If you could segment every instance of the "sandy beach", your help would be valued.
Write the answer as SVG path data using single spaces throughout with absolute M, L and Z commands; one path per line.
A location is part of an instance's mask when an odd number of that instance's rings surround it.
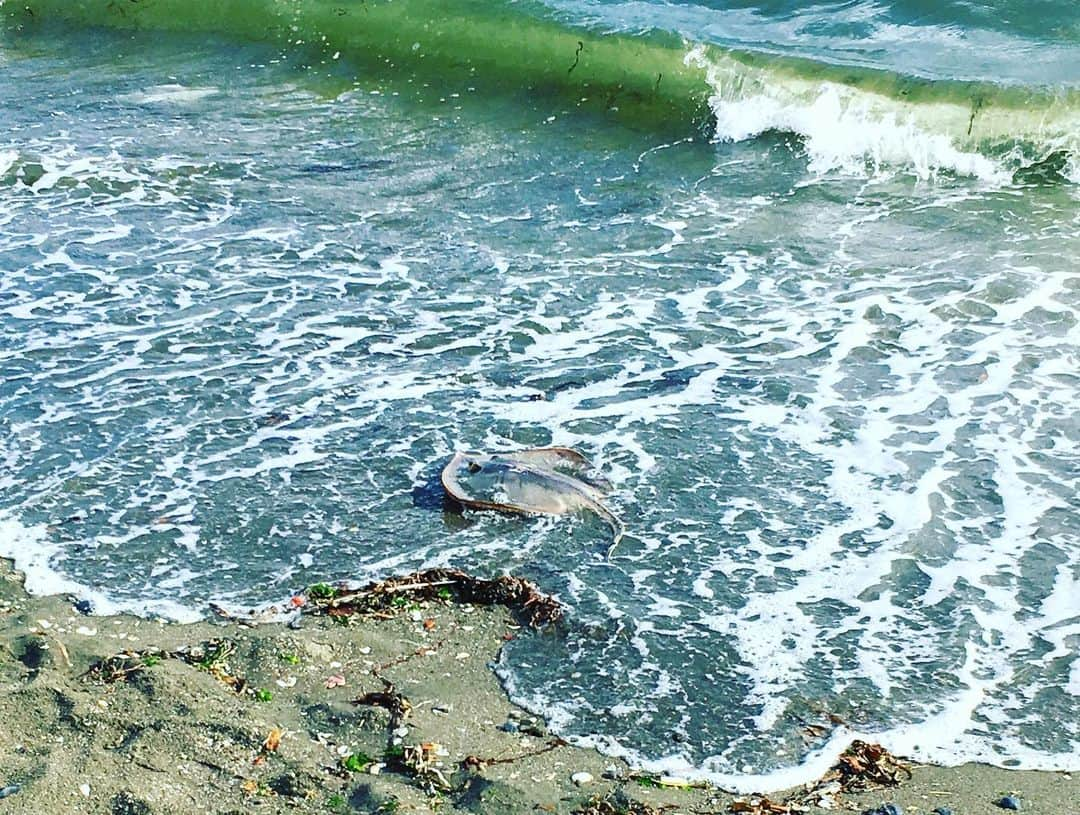
M 912 766 L 909 773 L 887 755 L 879 768 L 900 782 L 898 786 L 879 786 L 872 772 L 855 783 L 849 778 L 759 799 L 706 788 L 681 788 L 670 779 L 637 774 L 621 762 L 565 743 L 548 732 L 543 721 L 510 704 L 491 668 L 503 643 L 517 636 L 558 636 L 558 632 L 531 632 L 526 617 L 536 609 L 462 602 L 462 592 L 450 582 L 418 593 L 399 584 L 376 602 L 332 609 L 328 598 L 308 597 L 306 611 L 291 623 L 250 624 L 214 619 L 188 626 L 132 617 L 84 616 L 66 596 L 28 597 L 9 561 L 0 563 L 0 780 L 0 813 L 75 813 L 127 815 L 203 812 L 234 813 L 470 812 L 475 813 L 699 813 L 862 812 L 889 804 L 908 814 L 949 810 L 956 815 L 1002 813 L 1001 798 L 1012 795 L 1022 812 L 1070 815 L 1080 812 L 1080 781 L 1064 773 L 1011 771 L 980 765 L 947 768 Z

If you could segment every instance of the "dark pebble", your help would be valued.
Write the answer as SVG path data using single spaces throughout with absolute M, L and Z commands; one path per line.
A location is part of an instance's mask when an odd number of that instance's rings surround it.
M 131 792 L 124 790 L 114 796 L 111 802 L 110 815 L 152 815 L 152 811 L 149 805 L 135 796 Z
M 900 806 L 890 802 L 869 810 L 865 810 L 861 815 L 903 815 L 903 811 Z
M 75 610 L 84 615 L 89 615 L 93 613 L 94 609 L 93 603 L 88 600 L 82 599 L 75 602 L 74 605 Z
M 933 810 L 934 815 L 954 815 L 952 810 L 948 807 L 938 807 Z
M 1005 809 L 1017 811 L 1021 809 L 1021 803 L 1019 799 L 1013 796 L 1005 796 L 996 802 L 998 807 Z
M 623 780 L 623 772 L 615 765 L 609 765 L 602 773 L 602 778 L 609 780 Z
M 507 720 L 506 722 L 499 726 L 499 729 L 505 732 L 510 733 L 519 733 L 520 728 L 517 722 Z

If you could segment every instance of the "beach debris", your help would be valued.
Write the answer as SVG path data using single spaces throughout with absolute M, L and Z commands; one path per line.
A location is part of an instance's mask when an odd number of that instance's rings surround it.
M 698 785 L 688 779 L 664 775 L 660 775 L 656 780 L 659 786 L 669 788 L 688 789 Z
M 831 808 L 837 806 L 837 798 L 844 793 L 863 791 L 875 787 L 895 787 L 904 779 L 909 779 L 913 776 L 907 764 L 887 751 L 883 746 L 855 739 L 839 758 L 836 764 L 817 781 L 807 785 L 804 790 L 786 799 L 784 803 L 802 806 L 815 805 L 824 808 Z
M 92 664 L 82 676 L 107 684 L 130 679 L 136 674 L 161 662 L 162 659 L 169 656 L 168 652 L 152 649 L 140 651 L 129 650 L 118 653 Z
M 461 762 L 462 768 L 468 770 L 478 770 L 485 766 L 507 764 L 513 763 L 523 759 L 541 755 L 569 744 L 565 740 L 556 737 L 551 739 L 544 745 L 535 749 L 514 756 L 495 758 L 483 758 L 471 754 L 466 756 Z
M 612 487 L 582 454 L 569 448 L 551 447 L 492 454 L 472 452 L 457 452 L 442 471 L 441 480 L 448 495 L 464 507 L 528 515 L 559 515 L 587 510 L 596 514 L 610 526 L 613 534 L 612 550 L 624 534 L 623 524 L 602 502 Z
M 17 793 L 21 790 L 21 785 L 17 784 L 11 784 L 0 788 L 0 799 L 6 798 Z
M 91 794 L 91 787 L 89 783 L 84 783 L 79 786 L 79 791 L 84 798 L 89 798 Z
M 410 599 L 416 601 L 425 600 L 448 601 L 454 599 L 458 602 L 485 605 L 503 605 L 532 626 L 539 628 L 556 622 L 562 617 L 562 606 L 553 598 L 541 593 L 533 583 L 524 579 L 508 575 L 492 579 L 478 578 L 458 569 L 431 569 L 368 584 L 363 589 L 353 590 L 321 583 L 311 586 L 307 591 L 308 605 L 305 612 L 339 617 L 401 611 Z
M 512 720 L 508 720 L 497 728 L 508 733 L 515 734 L 519 732 L 520 728 L 517 722 Z
M 404 765 L 414 776 L 427 793 L 433 795 L 439 792 L 443 792 L 453 789 L 452 785 L 443 773 L 441 757 L 448 756 L 448 752 L 441 744 L 433 742 L 423 743 L 403 746 L 401 759 Z
M 703 781 L 694 781 L 664 774 L 644 772 L 630 772 L 627 777 L 635 782 L 640 786 L 648 788 L 657 788 L 661 787 L 683 789 L 695 788 L 700 789 L 708 788 L 708 783 Z
M 806 811 L 807 807 L 791 802 L 777 802 L 764 795 L 753 795 L 748 797 L 735 799 L 729 806 L 728 811 L 732 813 L 745 813 L 749 815 L 795 815 Z
M 591 773 L 583 771 L 576 772 L 571 775 L 571 781 L 576 785 L 580 787 L 590 784 L 594 781 L 594 777 Z
M 324 684 L 327 689 L 331 689 L 337 687 L 344 686 L 346 683 L 345 676 L 338 674 L 327 677 Z
M 247 680 L 233 674 L 227 660 L 237 651 L 237 643 L 227 638 L 213 638 L 193 647 L 184 647 L 169 654 L 204 672 L 208 673 L 216 679 L 239 693 L 247 689 Z M 260 698 L 257 691 L 256 696 L 261 702 L 270 700 Z M 264 689 L 259 689 L 268 694 Z
M 140 672 L 160 663 L 163 659 L 177 659 L 209 674 L 238 693 L 249 689 L 246 680 L 231 673 L 227 660 L 237 650 L 236 642 L 222 638 L 214 638 L 195 646 L 185 646 L 172 651 L 153 649 L 123 651 L 93 664 L 82 676 L 108 684 L 119 681 L 127 681 Z M 270 691 L 260 688 L 254 692 L 259 701 L 269 701 L 271 697 Z
M 855 740 L 840 757 L 837 763 L 819 780 L 818 785 L 835 781 L 839 782 L 842 793 L 868 789 L 873 785 L 882 786 L 897 786 L 903 778 L 911 779 L 912 774 L 907 764 L 891 754 L 882 745 Z
M 1021 802 L 1018 797 L 1011 795 L 1006 795 L 995 802 L 999 808 L 1017 811 L 1021 810 Z
M 660 808 L 653 807 L 631 797 L 622 789 L 617 789 L 607 794 L 591 798 L 583 808 L 574 811 L 572 815 L 659 815 L 666 810 L 675 809 L 672 805 Z
M 396 691 L 395 686 L 383 678 L 384 691 L 370 692 L 356 699 L 353 703 L 357 705 L 377 706 L 386 709 L 390 714 L 390 731 L 396 730 L 410 713 L 412 709 L 412 705 L 403 695 Z
M 281 728 L 272 728 L 262 744 L 263 750 L 267 752 L 276 752 L 286 731 Z

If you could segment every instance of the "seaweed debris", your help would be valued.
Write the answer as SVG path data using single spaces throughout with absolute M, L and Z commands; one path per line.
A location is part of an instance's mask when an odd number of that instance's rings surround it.
M 339 617 L 363 614 L 375 614 L 400 609 L 402 597 L 411 600 L 449 600 L 480 605 L 502 605 L 532 627 L 539 628 L 558 623 L 564 611 L 557 600 L 540 592 L 534 584 L 522 578 L 506 575 L 492 579 L 478 578 L 458 569 L 431 569 L 372 583 L 358 591 L 318 584 L 308 589 L 305 606 L 307 612 Z
M 177 659 L 210 675 L 237 693 L 241 693 L 249 689 L 245 679 L 232 673 L 227 661 L 236 651 L 237 645 L 234 641 L 223 638 L 213 638 L 195 646 L 187 646 L 171 651 L 157 649 L 127 650 L 113 655 L 95 663 L 83 674 L 83 678 L 106 684 L 111 684 L 120 681 L 129 681 L 144 670 L 153 666 L 165 659 Z
M 127 650 L 113 655 L 94 663 L 81 677 L 105 684 L 110 684 L 120 681 L 129 681 L 137 674 L 161 661 L 168 653 L 155 649 L 149 649 L 144 651 Z
M 619 788 L 605 795 L 591 797 L 582 808 L 573 811 L 573 815 L 661 815 L 664 811 L 677 808 L 670 805 L 662 807 L 654 807 L 633 798 Z
M 878 744 L 855 740 L 840 757 L 837 763 L 822 778 L 819 783 L 827 783 L 831 781 L 839 781 L 844 792 L 862 791 L 873 786 L 897 786 L 903 780 L 912 778 L 912 774 L 908 765 Z
M 855 740 L 844 752 L 830 770 L 803 791 L 785 800 L 786 805 L 803 806 L 811 805 L 826 806 L 835 805 L 836 796 L 846 793 L 860 792 L 875 787 L 893 787 L 912 777 L 910 767 L 879 744 Z
M 794 815 L 808 811 L 806 806 L 791 801 L 777 802 L 764 795 L 755 795 L 747 798 L 737 799 L 730 804 L 728 809 L 729 813 L 745 813 L 749 815 Z
M 352 702 L 356 705 L 376 706 L 384 708 L 390 715 L 390 730 L 397 729 L 412 710 L 412 705 L 401 693 L 396 690 L 394 685 L 386 679 L 382 679 L 385 687 L 384 691 L 378 692 L 369 692 L 358 698 Z

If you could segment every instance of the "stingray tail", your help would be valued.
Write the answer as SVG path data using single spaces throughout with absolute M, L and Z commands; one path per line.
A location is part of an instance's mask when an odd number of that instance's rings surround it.
M 612 529 L 613 538 L 607 552 L 607 557 L 610 558 L 613 552 L 620 542 L 625 533 L 625 529 L 624 525 L 620 519 L 606 507 L 598 502 L 594 502 L 594 508 L 596 512 Z

